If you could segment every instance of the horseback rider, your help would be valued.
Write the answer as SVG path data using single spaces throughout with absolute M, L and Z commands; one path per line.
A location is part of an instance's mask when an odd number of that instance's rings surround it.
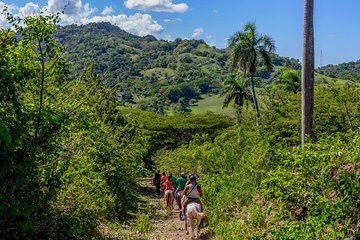
M 176 186 L 175 196 L 179 191 L 183 191 L 186 185 L 187 181 L 188 181 L 186 176 L 184 172 L 183 171 L 180 175 L 180 177 L 176 180 L 177 188 Z
M 201 211 L 203 211 L 202 202 L 201 204 L 200 197 L 202 197 L 202 192 L 201 187 L 197 182 L 197 180 L 195 174 L 191 174 L 189 177 L 189 180 L 184 190 L 184 194 L 186 197 L 186 199 L 184 203 L 183 210 L 184 216 L 185 214 L 186 208 L 189 203 L 194 202 L 199 203 L 201 207 Z
M 161 178 L 161 184 L 164 184 L 167 179 L 167 177 L 165 173 L 166 172 L 163 172 Z
M 167 179 L 164 184 L 164 192 L 168 191 L 166 190 L 171 190 L 172 192 L 176 189 L 173 188 L 173 185 L 170 174 L 167 178 Z
M 175 191 L 176 187 L 176 183 L 177 179 L 173 176 L 173 173 L 170 173 L 168 178 L 172 181 L 172 185 Z
M 155 185 L 156 189 L 157 196 L 158 195 L 160 195 L 160 189 L 161 181 L 161 177 L 160 170 L 157 170 L 155 173 L 155 175 L 153 179 L 153 184 Z
M 165 185 L 164 185 L 167 179 L 167 177 L 165 173 L 166 172 L 163 172 L 161 178 L 161 188 L 163 193 L 164 193 L 164 189 Z
M 175 189 L 174 189 L 172 185 L 171 177 L 170 174 L 167 178 L 167 179 L 164 184 L 164 197 L 166 205 L 166 209 L 169 210 L 173 210 L 173 206 L 174 198 L 173 194 Z

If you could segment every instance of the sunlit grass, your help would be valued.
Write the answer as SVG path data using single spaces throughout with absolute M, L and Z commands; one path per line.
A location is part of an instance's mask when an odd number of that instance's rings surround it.
M 221 114 L 230 116 L 235 117 L 235 109 L 231 106 L 228 107 L 223 109 L 222 107 L 223 105 L 223 97 L 220 97 L 220 95 L 212 95 L 210 96 L 206 95 L 202 95 L 203 99 L 202 99 L 198 102 L 196 106 L 192 106 L 189 108 L 193 111 L 190 112 L 193 114 L 204 114 L 209 111 L 213 112 L 217 114 Z

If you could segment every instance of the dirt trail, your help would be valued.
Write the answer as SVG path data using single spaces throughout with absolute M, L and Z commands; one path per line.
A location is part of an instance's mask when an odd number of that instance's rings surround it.
M 164 207 L 164 199 L 156 196 L 155 192 L 155 188 L 152 183 L 152 179 L 144 179 L 139 183 L 141 190 L 142 194 L 146 195 L 152 208 L 155 210 L 153 215 L 151 217 L 151 221 L 154 227 L 154 230 L 148 234 L 148 240 L 175 240 L 190 239 L 190 236 L 186 234 L 184 222 L 179 219 L 179 211 L 178 207 L 176 203 L 174 203 L 174 210 L 171 212 L 167 212 Z M 207 230 L 203 227 L 200 232 L 200 239 L 204 240 L 207 239 L 211 239 L 207 235 Z

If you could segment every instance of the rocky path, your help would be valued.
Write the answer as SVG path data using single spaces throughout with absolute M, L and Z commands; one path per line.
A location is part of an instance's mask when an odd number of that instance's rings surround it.
M 148 234 L 147 239 L 152 240 L 177 240 L 190 239 L 190 236 L 186 235 L 185 226 L 184 221 L 179 220 L 179 211 L 178 207 L 176 203 L 174 203 L 174 210 L 171 212 L 166 211 L 164 207 L 164 199 L 156 196 L 154 187 L 151 179 L 143 179 L 139 184 L 141 189 L 141 193 L 145 195 L 148 199 L 152 209 L 153 209 L 153 213 L 151 217 L 151 222 L 153 226 L 153 230 Z M 200 232 L 200 239 L 210 239 L 207 235 L 207 231 L 203 228 Z

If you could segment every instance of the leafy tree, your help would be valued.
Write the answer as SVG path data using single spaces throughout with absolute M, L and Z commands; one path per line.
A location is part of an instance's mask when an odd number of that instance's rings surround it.
M 294 92 L 295 93 L 301 90 L 301 72 L 297 70 L 287 69 L 286 69 L 282 71 L 281 76 L 277 79 L 275 81 L 275 86 L 281 87 L 282 88 L 288 91 Z
M 185 114 L 190 112 L 191 110 L 188 108 L 189 104 L 184 97 L 180 97 L 182 98 L 179 98 L 178 102 L 175 106 L 174 104 L 174 112 L 178 114 Z
M 304 16 L 303 39 L 302 62 L 302 79 L 301 83 L 302 91 L 302 129 L 301 134 L 302 144 L 305 144 L 307 136 L 312 136 L 313 124 L 314 98 L 314 33 L 313 20 L 314 0 L 304 0 Z
M 142 110 L 150 111 L 159 114 L 164 114 L 164 104 L 162 100 L 156 97 L 152 97 L 152 98 L 140 100 L 137 105 Z
M 352 132 L 354 130 L 353 117 L 352 118 L 351 107 L 351 102 L 356 102 L 357 96 L 358 96 L 356 92 L 358 89 L 354 83 L 350 82 L 347 82 L 343 85 L 337 85 L 333 83 L 330 83 L 329 86 L 330 90 L 333 94 L 333 101 L 339 104 L 344 111 L 344 113 L 348 122 L 349 128 Z
M 36 233 L 42 231 L 40 221 L 45 222 L 51 218 L 49 201 L 53 198 L 61 182 L 60 177 L 62 169 L 57 167 L 60 148 L 59 141 L 56 137 L 60 132 L 65 120 L 62 113 L 57 111 L 50 107 L 51 103 L 55 98 L 56 93 L 63 85 L 67 75 L 67 64 L 62 61 L 59 47 L 54 39 L 54 32 L 58 18 L 52 15 L 30 16 L 25 18 L 15 17 L 4 10 L 13 29 L 0 29 L 0 47 L 1 51 L 0 64 L 0 124 L 1 134 L 0 153 L 1 163 L 0 170 L 1 186 L 0 217 L 5 220 L 0 223 L 0 238 L 11 239 L 24 239 L 35 238 Z M 44 218 L 42 221 L 37 218 Z M 16 34 L 12 31 L 16 29 Z
M 259 120 L 260 114 L 257 98 L 255 92 L 254 79 L 257 69 L 259 59 L 262 59 L 265 67 L 270 71 L 272 68 L 270 53 L 274 51 L 275 47 L 273 39 L 267 35 L 262 35 L 257 32 L 256 26 L 254 22 L 248 22 L 244 27 L 243 31 L 235 33 L 229 40 L 229 46 L 231 50 L 231 69 L 234 71 L 243 71 L 245 75 L 250 74 L 250 81 L 251 91 L 254 103 L 257 116 Z
M 233 102 L 236 110 L 237 123 L 240 123 L 240 119 L 243 106 L 245 102 L 246 101 L 251 99 L 250 94 L 247 89 L 248 89 L 248 79 L 247 79 L 242 75 L 237 76 L 239 77 L 233 78 L 227 78 L 224 83 L 224 89 L 222 93 L 221 92 L 221 96 L 225 96 L 223 104 L 223 108 L 228 107 L 231 102 Z
M 17 16 L 15 16 L 8 12 L 6 12 L 7 18 L 12 25 L 16 32 L 22 36 L 22 40 L 20 42 L 20 46 L 32 50 L 31 55 L 29 53 L 27 57 L 32 59 L 38 63 L 33 66 L 36 70 L 34 74 L 31 77 L 33 82 L 29 86 L 34 92 L 38 93 L 38 104 L 34 104 L 38 107 L 37 122 L 35 130 L 35 136 L 37 136 L 42 124 L 41 120 L 48 114 L 44 110 L 45 99 L 48 99 L 54 97 L 52 93 L 56 91 L 56 87 L 58 87 L 68 79 L 69 71 L 68 66 L 65 62 L 63 56 L 63 48 L 55 37 L 56 25 L 60 21 L 59 14 L 49 15 L 43 13 L 43 12 L 36 16 L 28 16 L 24 18 Z

